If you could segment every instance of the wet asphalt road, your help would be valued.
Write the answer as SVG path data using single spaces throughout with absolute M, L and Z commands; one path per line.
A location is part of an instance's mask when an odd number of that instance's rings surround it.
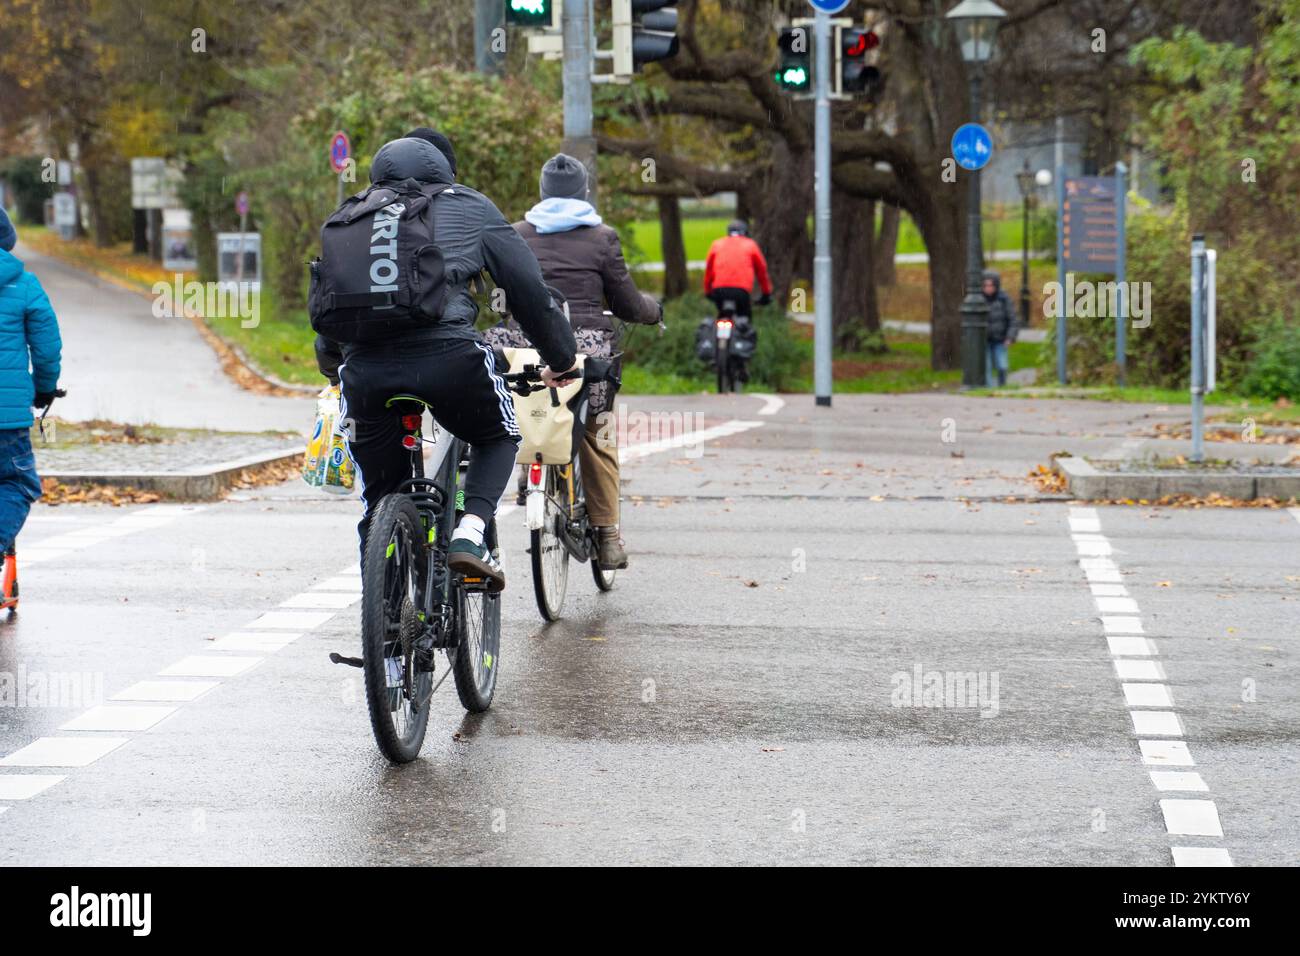
M 386 766 L 372 742 L 358 671 L 329 664 L 328 651 L 356 652 L 357 606 L 319 612 L 320 624 L 277 629 L 251 623 L 318 584 L 347 589 L 357 502 L 321 497 L 294 483 L 193 510 L 171 506 L 38 508 L 23 538 L 23 611 L 0 629 L 0 674 L 92 674 L 108 698 L 157 676 L 182 659 L 249 658 L 249 665 L 143 731 L 59 730 L 96 703 L 90 699 L 0 708 L 0 864 L 820 863 L 1171 865 L 1171 847 L 1226 850 L 1237 865 L 1296 863 L 1300 781 L 1300 521 L 1289 511 L 1097 507 L 1097 534 L 1087 512 L 1058 501 L 1004 502 L 1035 492 L 1021 476 L 1053 450 L 1101 451 L 1165 412 L 1133 406 L 921 396 L 839 397 L 829 413 L 796 396 L 766 416 L 760 397 L 629 399 L 632 410 L 701 412 L 704 427 L 735 420 L 763 423 L 708 443 L 698 458 L 679 447 L 626 462 L 624 524 L 634 566 L 601 596 L 582 567 L 572 569 L 566 620 L 543 627 L 532 602 L 520 512 L 502 518 L 508 575 L 497 703 L 483 717 L 466 717 L 448 682 L 438 694 L 422 759 L 402 769 Z M 1157 656 L 1175 715 L 1194 762 L 1207 793 L 1161 792 L 1152 783 L 1112 654 L 1078 549 L 1107 548 Z M 903 691 L 916 670 L 981 674 L 987 691 L 972 707 L 912 707 Z M 112 751 L 77 768 L 11 765 L 38 738 L 75 738 Z M 1224 835 L 1171 834 L 1161 799 L 1212 799 Z M 214 638 L 245 631 L 301 636 L 276 649 L 213 650 Z

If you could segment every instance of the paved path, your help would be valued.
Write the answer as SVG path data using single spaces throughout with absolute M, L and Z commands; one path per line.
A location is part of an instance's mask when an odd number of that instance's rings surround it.
M 148 298 L 21 246 L 15 252 L 43 284 L 58 315 L 63 343 L 63 371 L 60 384 L 70 393 L 54 405 L 54 414 L 69 420 L 102 419 L 125 424 L 151 423 L 175 427 L 202 427 L 235 431 L 308 431 L 314 422 L 314 400 L 261 395 L 241 389 L 223 373 L 216 355 L 187 318 L 155 318 Z

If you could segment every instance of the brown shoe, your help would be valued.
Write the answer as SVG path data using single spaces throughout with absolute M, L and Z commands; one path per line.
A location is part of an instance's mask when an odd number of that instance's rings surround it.
M 620 570 L 628 567 L 628 557 L 624 549 L 617 526 L 597 527 L 598 537 L 598 545 L 597 564 L 601 570 Z

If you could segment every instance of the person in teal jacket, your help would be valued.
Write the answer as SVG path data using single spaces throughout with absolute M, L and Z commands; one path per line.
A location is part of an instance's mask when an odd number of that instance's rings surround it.
M 31 408 L 45 408 L 53 401 L 60 373 L 61 341 L 57 319 L 39 279 L 25 270 L 22 262 L 11 254 L 17 237 L 7 215 L 0 208 L 0 551 L 9 556 L 33 502 L 42 494 L 30 440 L 30 430 L 34 420 Z

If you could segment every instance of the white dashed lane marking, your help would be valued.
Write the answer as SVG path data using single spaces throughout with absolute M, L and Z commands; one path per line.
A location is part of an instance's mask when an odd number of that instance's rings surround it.
M 24 800 L 35 796 L 65 779 L 63 775 L 29 774 L 6 774 L 0 776 L 0 799 L 7 800 Z
M 1164 666 L 1152 659 L 1160 654 L 1157 642 L 1146 637 L 1138 603 L 1123 586 L 1120 571 L 1113 559 L 1114 548 L 1101 531 L 1101 523 L 1095 508 L 1070 508 L 1069 523 L 1081 568 L 1087 577 L 1132 724 L 1143 762 L 1150 767 L 1191 767 L 1195 763 L 1184 739 L 1185 729 L 1175 706 Z M 1224 837 L 1215 801 L 1203 798 L 1169 797 L 1158 801 L 1169 836 Z M 1232 866 L 1232 859 L 1225 848 L 1170 846 L 1174 866 Z M 1209 788 L 1198 772 L 1154 770 L 1148 772 L 1157 792 L 1208 792 Z
M 208 691 L 221 685 L 219 681 L 174 681 L 155 680 L 139 682 L 114 695 L 109 699 L 117 701 L 191 702 Z
M 91 731 L 138 732 L 146 730 L 176 711 L 176 706 L 152 705 L 134 705 L 116 704 L 94 707 L 61 725 L 58 729 L 62 731 Z
M 43 737 L 0 760 L 0 766 L 39 767 L 83 767 L 95 761 L 126 743 L 129 738 L 109 737 Z

